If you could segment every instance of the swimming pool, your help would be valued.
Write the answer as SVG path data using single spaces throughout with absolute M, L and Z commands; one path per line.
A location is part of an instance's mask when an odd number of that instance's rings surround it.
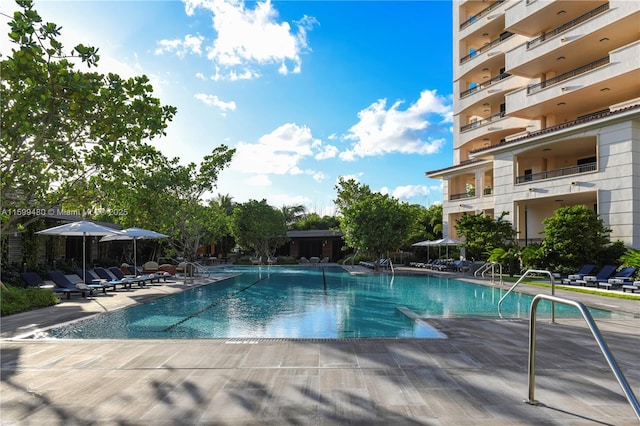
M 237 276 L 125 309 L 97 315 L 91 318 L 47 331 L 47 336 L 59 338 L 100 339 L 160 338 L 166 339 L 211 338 L 311 338 L 390 337 L 442 338 L 446 337 L 422 321 L 415 320 L 415 316 L 426 318 L 473 317 L 498 318 L 497 304 L 507 288 L 476 285 L 440 276 L 379 274 L 354 276 L 337 266 L 278 267 L 230 267 L 216 270 L 223 273 L 236 272 Z M 502 304 L 502 318 L 528 318 L 531 296 L 512 292 Z M 573 307 L 556 304 L 556 317 L 579 317 L 579 312 Z M 539 318 L 550 317 L 551 303 L 542 300 L 538 307 Z M 605 317 L 613 315 L 606 311 L 591 310 L 594 317 Z

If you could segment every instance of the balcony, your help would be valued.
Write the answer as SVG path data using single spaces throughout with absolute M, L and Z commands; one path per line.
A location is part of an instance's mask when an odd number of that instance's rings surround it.
M 583 14 L 577 15 L 571 20 L 567 18 L 553 27 L 551 22 L 546 28 L 556 28 L 543 34 L 537 33 L 534 38 L 528 40 L 511 50 L 507 51 L 505 58 L 505 68 L 512 74 L 536 79 L 552 70 L 559 74 L 607 55 L 614 51 L 637 41 L 638 27 L 638 21 L 640 17 L 640 2 L 619 1 L 612 1 L 607 8 L 606 4 L 594 9 L 593 6 Z M 550 63 L 554 64 L 550 70 Z
M 526 183 L 560 177 L 596 171 L 597 169 L 597 162 L 593 162 L 591 163 L 581 164 L 576 166 L 568 167 L 520 176 L 517 176 L 515 182 L 517 184 Z
M 590 11 L 595 7 L 608 2 L 604 0 L 576 1 L 555 1 L 539 0 L 537 1 L 523 1 L 517 2 L 506 10 L 505 19 L 505 28 L 513 32 L 525 35 L 531 38 L 535 37 L 541 34 L 546 30 L 557 27 L 569 20 L 574 19 Z M 608 3 L 618 3 L 620 0 L 612 0 Z M 612 4 L 612 8 L 617 7 Z M 624 3 L 628 0 L 622 0 Z
M 476 50 L 472 50 L 472 52 L 460 59 L 460 64 L 463 64 L 482 53 L 487 51 L 500 44 L 514 35 L 514 33 L 508 32 L 503 32 L 499 37 L 484 45 L 480 48 Z
M 555 122 L 549 122 L 548 125 L 571 121 L 587 113 L 604 110 L 608 107 L 640 96 L 640 87 L 638 83 L 640 76 L 640 40 L 612 51 L 607 56 L 580 66 L 537 84 L 519 90 L 515 90 L 505 95 L 508 115 L 536 120 L 543 116 L 555 116 Z
M 527 94 L 530 95 L 535 93 L 551 85 L 567 80 L 571 78 L 585 73 L 601 66 L 606 65 L 610 63 L 609 56 L 601 58 L 588 64 L 582 66 L 552 78 L 546 80 L 540 83 L 528 86 L 527 89 Z
M 475 198 L 475 189 L 474 191 L 470 191 L 462 193 L 454 194 L 450 194 L 449 199 L 451 201 L 459 200 L 462 199 Z
M 483 119 L 473 122 L 463 126 L 461 126 L 460 131 L 463 132 L 482 126 L 486 125 L 492 122 L 494 122 L 505 116 L 505 111 L 500 112 Z
M 490 86 L 494 83 L 498 82 L 510 76 L 511 74 L 506 73 L 502 73 L 487 81 L 479 84 L 471 88 L 460 93 L 460 99 L 468 96 Z
M 544 42 L 549 39 L 566 31 L 599 14 L 609 10 L 609 5 L 610 4 L 606 3 L 558 27 L 550 31 L 543 33 L 542 35 L 531 40 L 526 44 L 527 50 L 535 46 Z
M 505 2 L 505 0 L 498 0 L 493 3 L 478 13 L 474 15 L 464 22 L 460 24 L 459 30 L 462 30 L 477 21 L 484 16 L 488 15 L 491 11 L 495 9 Z

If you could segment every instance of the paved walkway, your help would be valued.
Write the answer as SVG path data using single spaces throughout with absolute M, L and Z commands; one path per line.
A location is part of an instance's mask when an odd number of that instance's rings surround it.
M 560 320 L 554 324 L 538 321 L 535 399 L 542 405 L 534 406 L 522 402 L 527 396 L 528 322 L 519 320 L 443 319 L 427 321 L 447 335 L 448 339 L 223 339 L 201 340 L 31 340 L 10 338 L 45 327 L 188 288 L 181 282 L 162 285 L 83 300 L 77 298 L 57 306 L 2 319 L 0 403 L 2 425 L 56 424 L 139 425 L 376 425 L 636 425 L 640 423 L 586 326 L 579 320 Z M 628 314 L 596 322 L 635 395 L 640 395 L 640 302 L 569 293 L 573 299 Z M 546 289 L 524 286 L 521 290 L 538 294 Z

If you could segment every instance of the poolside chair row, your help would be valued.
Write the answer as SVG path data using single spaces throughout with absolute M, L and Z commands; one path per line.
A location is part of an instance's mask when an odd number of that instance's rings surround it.
M 633 286 L 633 275 L 637 272 L 637 268 L 633 267 L 625 267 L 618 270 L 618 267 L 614 265 L 606 265 L 595 275 L 590 275 L 595 268 L 595 265 L 584 265 L 579 271 L 574 274 L 570 275 L 566 278 L 562 279 L 562 284 L 569 285 L 577 285 L 587 287 L 592 287 L 610 289 L 628 289 L 634 291 Z
M 72 294 L 79 294 L 84 297 L 100 290 L 105 294 L 107 289 L 112 289 L 116 292 L 118 285 L 125 289 L 131 289 L 133 284 L 137 284 L 140 287 L 144 287 L 147 282 L 160 281 L 163 277 L 166 281 L 167 275 L 145 275 L 137 276 L 133 275 L 129 276 L 125 275 L 119 268 L 112 267 L 107 269 L 101 268 L 95 268 L 91 271 L 87 271 L 80 269 L 76 270 L 76 275 L 66 275 L 59 271 L 49 271 L 48 276 L 54 285 L 51 289 L 54 293 L 64 294 L 69 300 Z M 34 287 L 47 287 L 46 283 L 41 276 L 33 272 L 21 273 L 21 277 L 27 286 Z

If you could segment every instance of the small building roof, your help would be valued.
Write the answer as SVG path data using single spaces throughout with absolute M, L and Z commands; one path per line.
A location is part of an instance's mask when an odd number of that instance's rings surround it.
M 287 237 L 292 238 L 320 238 L 337 237 L 341 237 L 344 235 L 341 231 L 325 230 L 305 230 L 301 231 L 287 231 Z

